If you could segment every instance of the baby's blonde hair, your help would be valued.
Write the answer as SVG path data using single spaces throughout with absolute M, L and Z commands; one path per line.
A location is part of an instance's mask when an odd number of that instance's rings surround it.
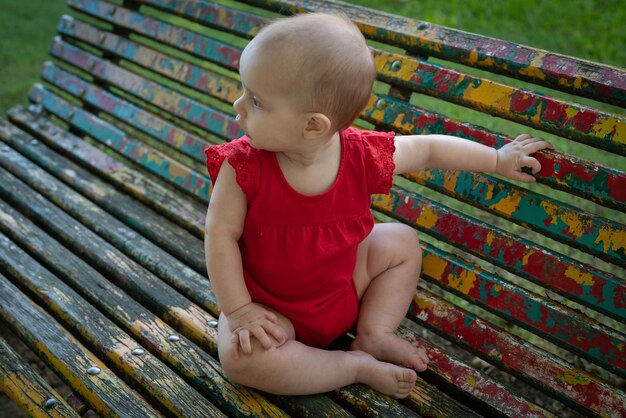
M 334 130 L 342 130 L 350 126 L 365 107 L 369 99 L 376 74 L 376 70 L 373 58 L 363 36 L 356 26 L 347 17 L 318 13 L 300 15 L 274 21 L 263 29 L 252 42 L 261 43 L 263 49 L 279 58 L 282 65 L 286 65 L 293 72 L 290 82 L 297 83 L 297 89 L 292 89 L 292 94 L 296 94 L 303 111 L 323 113 L 329 118 Z

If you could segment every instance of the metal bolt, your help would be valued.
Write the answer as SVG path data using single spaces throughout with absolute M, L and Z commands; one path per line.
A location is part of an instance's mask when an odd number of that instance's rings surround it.
M 134 355 L 140 356 L 144 354 L 145 352 L 146 351 L 141 348 L 136 348 L 134 349 L 130 352 Z
M 106 39 L 106 34 L 101 34 L 99 38 L 99 42 L 100 44 L 104 43 L 104 42 Z
M 33 138 L 30 142 L 31 145 L 36 145 L 40 142 L 38 140 L 34 139 Z
M 425 22 L 421 23 L 418 27 L 418 30 L 421 30 L 426 29 L 429 25 L 429 23 Z
M 101 369 L 97 367 L 93 366 L 86 370 L 87 374 L 92 375 L 98 375 L 101 371 Z
M 49 409 L 59 402 L 57 399 L 53 398 L 48 398 L 43 404 L 43 406 L 45 409 Z
M 171 342 L 176 342 L 180 340 L 180 337 L 177 335 L 171 335 L 166 338 Z
M 28 107 L 28 110 L 32 113 L 37 114 L 41 114 L 43 110 L 43 106 L 40 104 L 33 104 Z M 41 101 L 40 99 L 39 101 Z
M 381 99 L 379 99 L 376 103 L 375 107 L 379 110 L 381 110 L 385 109 L 387 104 L 385 100 Z
M 217 328 L 218 324 L 218 321 L 216 320 L 210 320 L 208 323 L 208 325 L 212 328 Z
M 391 68 L 392 71 L 396 72 L 400 70 L 402 65 L 402 62 L 398 60 L 397 60 L 392 63 Z
M 108 12 L 109 16 L 114 16 L 117 10 L 117 8 L 115 7 L 111 7 Z

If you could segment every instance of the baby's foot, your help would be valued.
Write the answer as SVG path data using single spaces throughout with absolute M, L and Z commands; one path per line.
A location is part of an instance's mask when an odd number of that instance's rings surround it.
M 376 360 L 373 356 L 361 351 L 350 351 L 349 353 L 359 357 L 362 361 L 359 369 L 357 378 L 358 382 L 365 384 L 384 394 L 400 399 L 407 397 L 413 388 L 415 384 L 417 376 L 415 371 L 388 363 Z
M 395 364 L 413 369 L 417 371 L 422 371 L 426 370 L 429 360 L 424 349 L 415 347 L 407 341 L 399 337 L 394 332 L 381 332 L 377 333 L 365 333 L 359 334 L 351 346 L 351 350 L 359 350 L 364 351 L 372 355 L 378 360 Z

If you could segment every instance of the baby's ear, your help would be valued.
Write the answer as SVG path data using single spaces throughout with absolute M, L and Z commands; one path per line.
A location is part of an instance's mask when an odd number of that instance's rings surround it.
M 329 118 L 325 115 L 321 113 L 315 113 L 311 112 L 306 115 L 306 120 L 303 135 L 305 139 L 316 139 L 327 136 L 331 133 L 332 124 Z

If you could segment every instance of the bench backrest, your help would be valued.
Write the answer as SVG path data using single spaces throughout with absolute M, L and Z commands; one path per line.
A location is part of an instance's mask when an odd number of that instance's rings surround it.
M 405 134 L 435 133 L 457 135 L 497 148 L 518 134 L 538 131 L 558 148 L 537 154 L 543 168 L 532 186 L 514 184 L 491 175 L 430 170 L 399 177 L 390 195 L 373 197 L 372 208 L 378 220 L 394 220 L 414 226 L 423 238 L 424 260 L 422 279 L 401 334 L 426 346 L 434 364 L 428 373 L 445 391 L 458 392 L 483 406 L 511 415 L 542 411 L 519 396 L 509 395 L 500 382 L 465 365 L 475 355 L 580 412 L 604 415 L 626 410 L 626 396 L 616 386 L 626 378 L 626 304 L 624 274 L 626 267 L 626 159 L 626 121 L 623 108 L 626 102 L 626 73 L 622 70 L 511 43 L 330 1 L 314 0 L 249 0 L 227 6 L 206 1 L 144 0 L 114 4 L 98 0 L 69 0 L 69 5 L 80 14 L 62 17 L 50 52 L 54 60 L 45 64 L 42 76 L 45 84 L 31 89 L 32 111 L 45 110 L 88 142 L 134 161 L 137 166 L 175 191 L 174 198 L 147 196 L 150 190 L 140 192 L 131 172 L 113 175 L 86 154 L 73 156 L 146 202 L 201 238 L 205 205 L 209 202 L 210 181 L 204 168 L 204 147 L 241 136 L 231 105 L 242 93 L 236 72 L 242 48 L 276 12 L 287 14 L 309 11 L 342 12 L 355 21 L 371 43 L 379 75 L 375 91 L 356 126 L 390 130 Z M 458 348 L 439 348 L 424 329 L 450 340 Z M 12 111 L 13 122 L 29 125 L 25 112 Z

